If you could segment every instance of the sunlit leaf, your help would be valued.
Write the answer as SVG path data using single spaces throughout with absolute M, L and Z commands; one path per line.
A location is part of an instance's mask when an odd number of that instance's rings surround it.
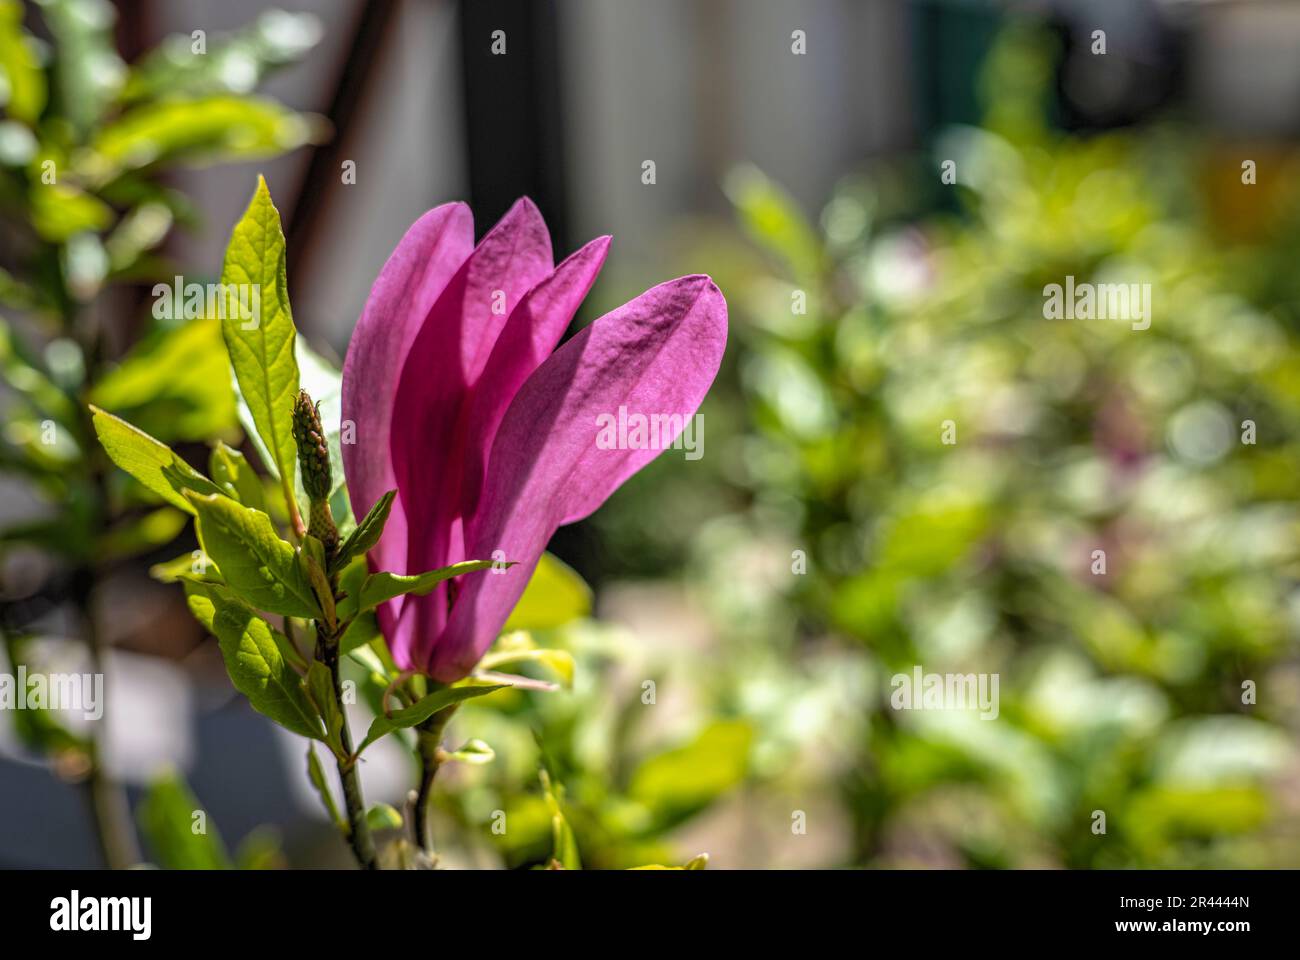
M 220 495 L 218 488 L 195 470 L 166 446 L 123 420 L 92 405 L 93 424 L 98 437 L 108 455 L 116 465 L 169 503 L 190 514 L 195 514 L 196 510 L 182 493 L 187 491 L 201 495 Z
M 23 5 L 15 0 L 3 0 L 0 4 L 0 104 L 9 116 L 33 127 L 46 104 L 47 92 L 46 80 L 37 58 L 32 40 L 22 28 Z
M 317 713 L 302 691 L 299 675 L 289 667 L 280 649 L 289 641 L 248 606 L 232 597 L 222 588 L 203 584 L 186 583 L 187 602 L 194 616 L 217 636 L 225 665 L 235 688 L 245 695 L 254 709 L 295 733 L 314 739 L 323 739 L 323 733 Z
M 371 830 L 397 830 L 403 828 L 403 820 L 401 814 L 391 805 L 383 803 L 378 803 L 370 806 L 366 813 L 366 821 Z
M 163 869 L 182 870 L 229 869 L 230 862 L 215 825 L 180 776 L 173 772 L 159 777 L 151 784 L 140 805 L 138 817 L 141 828 L 156 861 Z
M 498 562 L 490 560 L 474 560 L 461 562 L 415 575 L 400 575 L 384 572 L 373 574 L 366 578 L 361 588 L 358 601 L 359 612 L 366 612 L 395 597 L 407 594 L 418 596 L 427 595 L 437 584 L 457 576 L 491 569 Z
M 519 630 L 543 630 L 559 626 L 588 615 L 591 611 L 592 599 L 591 590 L 578 574 L 549 552 L 543 554 L 524 592 L 503 628 L 504 632 Z
M 428 694 L 409 707 L 397 710 L 386 716 L 381 714 L 375 718 L 365 738 L 357 749 L 358 755 L 372 743 L 397 729 L 413 727 L 423 722 L 439 711 L 466 700 L 486 695 L 503 688 L 505 684 L 483 682 L 470 677 L 452 686 L 444 687 Z
M 749 766 L 749 752 L 753 734 L 750 724 L 739 720 L 719 720 L 710 724 L 689 744 L 657 755 L 643 762 L 633 773 L 629 788 L 629 795 L 647 804 L 661 816 L 670 819 L 689 815 L 743 781 Z
M 228 310 L 222 320 L 222 332 L 240 391 L 268 457 L 266 464 L 279 475 L 287 504 L 292 508 L 298 503 L 292 490 L 297 449 L 292 434 L 292 410 L 299 388 L 299 370 L 294 351 L 296 335 L 288 300 L 285 270 L 285 241 L 278 214 L 264 180 L 259 176 L 257 189 L 242 219 L 235 225 L 222 270 L 222 284 L 249 292 L 249 303 L 259 305 L 248 318 L 237 315 L 243 311 Z
M 561 787 L 554 785 L 548 772 L 543 768 L 539 773 L 545 799 L 551 815 L 552 839 L 552 863 L 566 870 L 582 870 L 582 863 L 574 833 L 563 812 L 561 801 L 563 792 Z
M 752 239 L 766 250 L 778 257 L 791 272 L 793 279 L 810 280 L 815 278 L 821 263 L 820 240 L 791 197 L 753 166 L 741 166 L 732 170 L 725 179 L 724 189 L 745 229 Z
M 264 491 L 261 480 L 243 454 L 219 441 L 210 454 L 209 469 L 214 483 L 233 499 L 250 508 L 265 511 Z
M 124 171 L 135 170 L 165 161 L 182 161 L 194 165 L 268 157 L 303 145 L 318 137 L 311 120 L 274 102 L 257 98 L 220 95 L 207 97 L 167 99 L 134 107 L 101 131 L 91 146 L 91 152 L 80 159 L 81 170 L 96 183 L 106 183 Z
M 156 437 L 169 442 L 196 441 L 229 434 L 236 425 L 235 400 L 229 381 L 228 364 L 221 338 L 219 321 L 212 319 L 191 320 L 175 330 L 156 332 L 139 343 L 118 365 L 107 373 L 93 389 L 92 400 L 99 406 L 113 410 Z
M 280 538 L 266 513 L 250 509 L 221 494 L 208 496 L 190 495 L 189 500 L 197 514 L 197 525 L 200 543 L 220 569 L 226 582 L 235 594 L 258 609 L 294 617 L 314 619 L 322 615 L 315 593 L 292 545 Z

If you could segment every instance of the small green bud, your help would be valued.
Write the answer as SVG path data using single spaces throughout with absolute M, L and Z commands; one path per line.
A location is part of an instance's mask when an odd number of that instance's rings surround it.
M 314 404 L 306 390 L 300 390 L 293 409 L 293 436 L 296 442 L 304 489 L 310 500 L 308 533 L 320 540 L 324 546 L 327 558 L 332 556 L 339 543 L 339 538 L 328 501 L 331 485 L 331 468 L 328 446 L 319 415 L 319 404 Z
M 312 502 L 328 500 L 331 484 L 331 468 L 328 447 L 319 415 L 319 405 L 313 404 L 308 392 L 300 389 L 293 411 L 293 436 L 296 443 L 304 488 Z

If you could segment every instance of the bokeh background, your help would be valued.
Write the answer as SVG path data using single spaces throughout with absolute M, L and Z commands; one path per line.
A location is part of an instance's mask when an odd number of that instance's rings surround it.
M 522 193 L 538 201 L 562 255 L 599 233 L 614 234 L 612 253 L 579 323 L 679 273 L 712 273 L 732 308 L 729 353 L 704 410 L 704 458 L 667 453 L 551 547 L 592 586 L 592 613 L 543 632 L 577 662 L 572 690 L 499 694 L 461 709 L 452 731 L 493 745 L 494 763 L 446 771 L 437 837 L 449 865 L 524 867 L 547 861 L 552 837 L 538 766 L 560 782 L 584 864 L 600 868 L 682 860 L 707 851 L 714 867 L 1300 867 L 1300 509 L 1300 189 L 1300 6 L 1287 2 L 884 0 L 302 1 L 286 17 L 254 2 L 52 2 L 5 7 L 56 52 L 69 36 L 109 43 L 134 70 L 101 98 L 107 118 L 136 98 L 258 89 L 296 113 L 268 118 L 257 143 L 187 136 L 154 187 L 103 198 L 116 215 L 153 203 L 169 212 L 138 251 L 77 205 L 37 210 L 12 90 L 0 136 L 6 341 L 30 346 L 6 349 L 0 607 L 8 663 L 82 664 L 89 623 L 110 689 L 98 760 L 125 788 L 152 859 L 167 862 L 149 822 L 179 773 L 244 865 L 334 866 L 347 860 L 307 783 L 301 745 L 234 696 L 214 644 L 188 616 L 179 587 L 150 578 L 149 567 L 194 547 L 128 496 L 111 491 L 116 540 L 93 510 L 72 530 L 79 488 L 18 466 L 41 421 L 22 401 L 35 369 L 70 396 L 105 389 L 121 413 L 143 387 L 114 371 L 142 353 L 166 382 L 167 405 L 130 416 L 203 462 L 213 431 L 239 442 L 217 344 L 161 353 L 148 290 L 158 278 L 216 279 L 230 228 L 262 171 L 285 218 L 294 320 L 316 351 L 337 363 L 378 269 L 412 220 L 440 201 L 469 199 L 480 235 Z M 98 865 L 76 746 L 0 714 L 0 865 Z M 1000 716 L 890 710 L 891 675 L 925 671 L 999 674 Z M 1043 319 L 1043 285 L 1075 279 L 1152 284 L 1153 324 Z M 141 57 L 169 34 L 243 37 L 212 73 L 197 79 Z M 415 776 L 400 750 L 381 743 L 363 770 L 368 798 L 398 803 Z M 79 95 L 64 70 L 47 114 L 29 123 L 75 159 Z M 99 333 L 97 353 L 47 319 L 70 291 Z M 90 291 L 75 286 L 95 235 L 120 238 Z M 55 57 L 89 63 L 89 92 L 113 73 L 91 45 Z M 35 256 L 33 292 L 10 283 Z M 505 835 L 487 829 L 494 810 L 507 811 Z M 957 444 L 941 443 L 943 421 L 957 424 Z

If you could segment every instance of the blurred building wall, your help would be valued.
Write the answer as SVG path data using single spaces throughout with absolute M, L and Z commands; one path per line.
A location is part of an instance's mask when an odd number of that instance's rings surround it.
M 178 238 L 173 249 L 182 263 L 219 271 L 229 230 L 247 202 L 256 173 L 264 172 L 289 230 L 299 189 L 325 192 L 301 267 L 305 275 L 290 276 L 296 324 L 318 345 L 330 344 L 341 355 L 377 272 L 410 224 L 428 207 L 466 195 L 455 3 L 450 0 L 400 0 L 394 6 L 371 77 L 366 78 L 353 128 L 343 132 L 340 157 L 356 161 L 356 183 L 344 186 L 339 169 L 326 181 L 302 184 L 310 153 L 304 149 L 270 162 L 192 171 L 184 184 L 205 214 L 206 230 Z M 357 0 L 295 0 L 284 7 L 317 15 L 325 27 L 320 46 L 305 62 L 271 78 L 264 91 L 299 109 L 325 112 L 338 82 L 361 83 L 361 77 L 345 76 L 347 55 L 364 3 Z M 156 5 L 153 23 L 160 35 L 203 28 L 213 32 L 232 29 L 256 17 L 268 4 L 254 0 L 229 0 L 220 4 L 183 0 Z
M 907 145 L 912 135 L 908 103 L 911 99 L 907 5 L 897 0 L 809 0 L 797 4 L 775 0 L 661 0 L 652 4 L 627 0 L 562 0 L 559 4 L 567 113 L 569 189 L 575 238 L 613 232 L 616 242 L 611 258 L 650 255 L 666 226 L 679 217 L 724 208 L 719 183 L 732 164 L 751 161 L 784 184 L 811 213 L 819 209 L 836 178 L 871 157 Z M 652 188 L 641 183 L 642 162 L 655 160 L 657 182 Z M 792 32 L 805 30 L 808 53 L 801 56 L 792 53 Z
M 908 5 L 898 0 L 655 0 L 556 0 L 562 85 L 563 157 L 574 246 L 601 232 L 616 236 L 611 266 L 639 263 L 661 247 L 664 230 L 684 216 L 722 209 L 721 179 L 736 162 L 752 161 L 785 184 L 811 213 L 820 208 L 836 178 L 871 157 L 907 145 L 912 137 Z M 213 273 L 219 268 L 229 227 L 245 204 L 255 173 L 264 172 L 290 229 L 297 190 L 324 191 L 319 212 L 290 277 L 296 321 L 312 340 L 342 352 L 378 270 L 407 227 L 420 213 L 439 202 L 468 198 L 458 4 L 450 0 L 402 0 L 396 4 L 353 126 L 342 133 L 341 156 L 357 163 L 357 183 L 344 187 L 336 177 L 303 185 L 309 151 L 264 163 L 191 172 L 184 183 L 204 213 L 207 230 L 176 238 L 172 249 L 180 262 Z M 272 78 L 265 91 L 300 109 L 324 112 L 339 81 L 363 4 L 355 0 L 298 0 L 284 7 L 317 14 L 325 28 L 320 46 L 305 62 Z M 182 0 L 151 5 L 146 29 L 156 36 L 202 28 L 212 33 L 237 28 L 267 7 L 256 0 L 233 0 L 219 4 Z M 657 184 L 641 184 L 641 163 L 649 158 L 657 164 Z M 808 54 L 793 55 L 791 34 L 806 31 Z

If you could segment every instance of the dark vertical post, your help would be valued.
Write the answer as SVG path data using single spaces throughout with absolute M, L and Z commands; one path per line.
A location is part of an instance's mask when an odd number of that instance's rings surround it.
M 555 0 L 460 0 L 460 16 L 466 135 L 471 198 L 479 234 L 489 228 L 519 196 L 528 195 L 538 205 L 549 226 L 557 256 L 568 252 L 561 113 L 561 86 L 557 13 Z
M 396 0 L 367 0 L 358 11 L 351 33 L 351 43 L 334 85 L 326 115 L 333 128 L 331 140 L 314 147 L 288 223 L 288 278 L 293 295 L 307 271 L 303 269 L 311 256 L 319 222 L 324 214 L 329 192 L 326 184 L 337 184 L 339 166 L 355 119 L 369 91 L 368 84 L 386 40 L 387 28 L 396 11 Z

